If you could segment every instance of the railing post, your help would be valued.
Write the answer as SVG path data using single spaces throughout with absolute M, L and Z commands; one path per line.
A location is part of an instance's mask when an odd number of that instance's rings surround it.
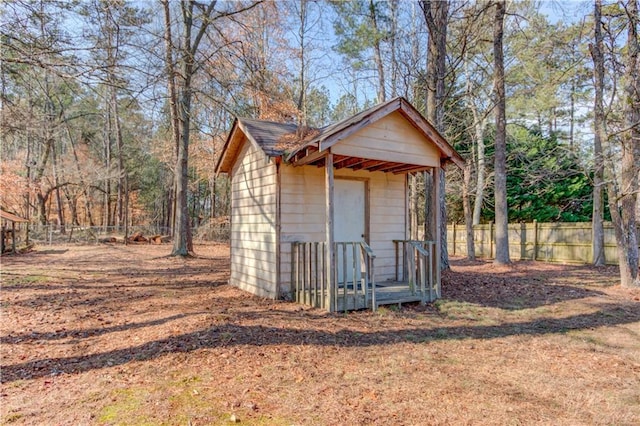
M 360 246 L 360 254 L 361 258 L 360 262 L 361 268 L 364 264 L 364 277 L 361 270 L 360 281 L 363 291 L 365 309 L 368 305 L 369 297 L 368 283 L 370 271 L 369 268 L 369 257 L 366 252 L 364 247 L 361 242 Z
M 346 243 L 342 243 L 343 263 L 343 269 L 342 273 L 343 285 L 344 308 L 345 313 L 349 312 L 348 311 L 347 306 L 348 295 L 347 274 L 347 247 Z
M 375 273 L 374 257 L 370 257 L 369 259 L 370 263 L 370 276 L 372 291 L 372 308 L 374 312 L 377 310 L 376 294 Z
M 431 301 L 435 300 L 439 296 L 438 285 L 434 272 L 434 265 L 435 265 L 434 261 L 430 261 L 429 265 L 430 271 L 429 270 L 430 280 L 430 297 Z M 433 259 L 436 253 L 434 243 L 429 243 L 429 250 L 430 258 Z
M 416 279 L 416 273 L 415 254 L 413 245 L 409 244 L 408 247 L 408 253 L 411 253 L 408 257 L 409 277 L 409 285 L 411 293 L 415 295 Z
M 314 307 L 318 308 L 320 304 L 319 297 L 319 287 L 318 282 L 319 276 L 318 272 L 319 262 L 318 249 L 319 243 L 315 241 L 314 246 Z
M 326 272 L 327 274 L 326 267 L 326 243 L 321 241 L 320 246 L 322 249 L 322 253 L 320 257 L 322 263 L 320 276 L 321 278 L 321 309 L 327 309 L 327 305 L 328 303 L 327 299 L 328 295 L 326 283 L 327 283 Z
M 353 290 L 354 310 L 357 306 L 358 292 L 358 282 L 356 272 L 356 265 L 357 261 L 356 256 L 356 248 L 355 243 L 350 243 L 351 245 L 352 259 L 352 272 Z
M 299 298 L 298 277 L 298 268 L 299 270 L 298 259 L 296 258 L 297 252 L 297 243 L 292 241 L 291 246 L 291 286 L 295 291 L 294 300 L 299 304 Z
M 302 280 L 303 304 L 308 305 L 308 279 L 307 281 L 309 266 L 307 255 L 307 243 L 303 241 L 302 246 L 303 272 L 302 276 Z
M 440 298 L 441 297 L 440 282 L 435 275 L 435 274 L 439 274 L 439 270 L 434 271 L 432 270 L 433 279 L 433 283 L 435 290 L 435 297 L 432 298 L 432 300 L 436 298 Z M 436 250 L 435 243 L 431 243 L 431 253 L 433 257 L 435 257 L 437 252 Z
M 398 282 L 399 280 L 399 275 L 398 271 L 399 265 L 398 250 L 398 246 L 399 242 L 398 241 L 394 241 L 395 257 L 395 281 Z
M 424 304 L 425 302 L 426 293 L 427 269 L 426 265 L 427 259 L 424 255 L 420 254 L 420 258 L 421 260 L 420 264 L 421 272 L 421 289 L 420 287 L 421 295 L 421 303 Z
M 335 261 L 332 268 L 333 278 L 331 281 L 331 288 L 333 304 L 332 312 L 338 310 L 338 251 L 338 243 L 333 243 L 333 250 L 335 258 Z

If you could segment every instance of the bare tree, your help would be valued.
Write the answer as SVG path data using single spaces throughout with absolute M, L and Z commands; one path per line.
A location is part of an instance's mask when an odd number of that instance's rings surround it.
M 465 220 L 466 239 L 467 251 L 467 258 L 471 260 L 475 260 L 475 253 L 474 234 L 472 218 L 472 210 L 470 200 L 469 188 L 471 187 L 471 175 L 472 163 L 467 159 L 463 172 L 463 183 L 462 187 L 463 191 L 463 208 Z
M 640 158 L 640 72 L 640 43 L 638 39 L 639 25 L 638 7 L 637 0 L 628 0 L 627 4 L 623 6 L 627 21 L 627 37 L 623 100 L 624 110 L 624 129 L 619 135 L 621 154 L 620 176 L 619 183 L 610 178 L 607 187 L 609 208 L 614 227 L 618 250 L 621 285 L 627 287 L 640 287 L 639 258 L 636 213 L 636 206 L 640 186 L 638 177 Z
M 604 105 L 603 101 L 605 68 L 604 59 L 604 45 L 602 31 L 602 0 L 595 0 L 594 7 L 594 43 L 589 46 L 594 65 L 593 73 L 594 85 L 594 140 L 593 144 L 594 154 L 594 176 L 593 199 L 592 228 L 592 263 L 597 266 L 605 265 L 603 213 L 604 201 L 603 197 L 604 181 L 604 168 L 602 142 L 606 140 Z
M 427 87 L 426 100 L 427 118 L 440 133 L 445 134 L 445 111 L 444 104 L 446 96 L 446 88 L 445 84 L 446 74 L 447 29 L 449 4 L 445 1 L 422 0 L 420 4 L 423 12 L 429 35 L 427 71 Z M 437 213 L 441 215 L 441 229 L 433 231 L 441 233 L 441 269 L 450 269 L 447 246 L 447 229 L 445 193 L 445 175 L 444 168 L 440 168 L 439 190 L 441 211 Z M 431 186 L 429 176 L 425 173 L 425 185 L 428 193 Z
M 165 23 L 166 69 L 168 82 L 172 135 L 177 151 L 175 171 L 176 205 L 175 211 L 174 240 L 172 256 L 188 256 L 193 252 L 193 248 L 188 207 L 188 167 L 189 145 L 191 134 L 191 118 L 194 89 L 192 84 L 195 75 L 202 66 L 202 62 L 197 59 L 200 47 L 207 30 L 216 20 L 236 14 L 254 7 L 258 2 L 247 5 L 239 3 L 237 9 L 216 11 L 217 0 L 213 0 L 206 3 L 189 0 L 181 0 L 179 4 L 181 17 L 173 23 L 169 0 L 160 0 L 163 6 Z M 174 44 L 172 31 L 173 25 L 177 26 L 179 42 Z
M 504 69 L 503 39 L 504 27 L 505 5 L 504 0 L 496 0 L 495 5 L 493 45 L 494 57 L 494 76 L 495 116 L 496 133 L 495 138 L 494 181 L 495 191 L 495 242 L 496 250 L 494 264 L 506 264 L 510 263 L 508 232 L 508 213 L 506 179 L 506 111 Z

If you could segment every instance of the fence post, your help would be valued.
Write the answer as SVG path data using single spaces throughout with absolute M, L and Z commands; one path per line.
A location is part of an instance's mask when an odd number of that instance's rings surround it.
M 489 258 L 493 258 L 494 257 L 493 252 L 493 224 L 494 226 L 493 222 L 490 222 L 489 225 L 489 243 L 490 247 Z
M 456 222 L 453 222 L 453 233 L 452 237 L 453 249 L 453 256 L 457 255 L 456 254 Z
M 536 219 L 534 219 L 533 222 L 534 229 L 533 248 L 533 260 L 535 261 L 537 260 L 538 242 L 538 224 Z

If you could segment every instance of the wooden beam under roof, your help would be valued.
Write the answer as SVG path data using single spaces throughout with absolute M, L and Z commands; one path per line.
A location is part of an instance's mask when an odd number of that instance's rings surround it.
M 403 163 L 391 162 L 386 162 L 382 164 L 381 165 L 369 168 L 369 171 L 373 172 L 376 171 L 380 171 L 385 172 L 391 169 L 402 166 L 406 166 L 408 164 Z
M 338 168 L 352 168 L 355 166 L 370 160 L 357 157 L 347 157 L 346 160 L 342 160 L 341 163 L 342 163 L 340 167 Z
M 434 167 L 430 166 L 429 166 L 407 165 L 406 167 L 402 167 L 397 169 L 389 170 L 389 172 L 391 172 L 395 174 L 399 174 L 412 173 L 425 171 L 433 169 L 433 168 Z
M 382 160 L 369 160 L 361 163 L 352 167 L 352 169 L 357 170 L 363 169 L 368 170 L 372 167 L 378 166 L 389 162 Z
M 334 154 L 334 167 L 337 169 L 344 168 L 348 161 L 353 160 L 353 157 L 348 156 L 344 155 L 340 155 Z
M 320 152 L 316 146 L 310 145 L 299 151 L 291 159 L 291 163 L 295 166 L 299 166 L 312 163 L 325 154 L 324 152 Z

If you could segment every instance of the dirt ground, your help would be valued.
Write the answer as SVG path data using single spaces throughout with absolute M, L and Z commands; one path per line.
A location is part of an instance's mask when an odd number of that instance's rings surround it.
M 640 291 L 623 289 L 617 283 L 617 269 L 521 262 L 500 269 L 488 262 L 453 259 L 452 270 L 443 275 L 443 299 L 430 306 L 406 305 L 346 314 L 330 314 L 292 304 L 253 297 L 228 285 L 228 248 L 223 245 L 196 246 L 197 259 L 168 258 L 169 245 L 44 246 L 27 255 L 2 257 L 0 338 L 1 348 L 0 423 L 32 425 L 156 425 L 214 425 L 234 423 L 257 425 L 332 425 L 590 424 L 640 425 Z

